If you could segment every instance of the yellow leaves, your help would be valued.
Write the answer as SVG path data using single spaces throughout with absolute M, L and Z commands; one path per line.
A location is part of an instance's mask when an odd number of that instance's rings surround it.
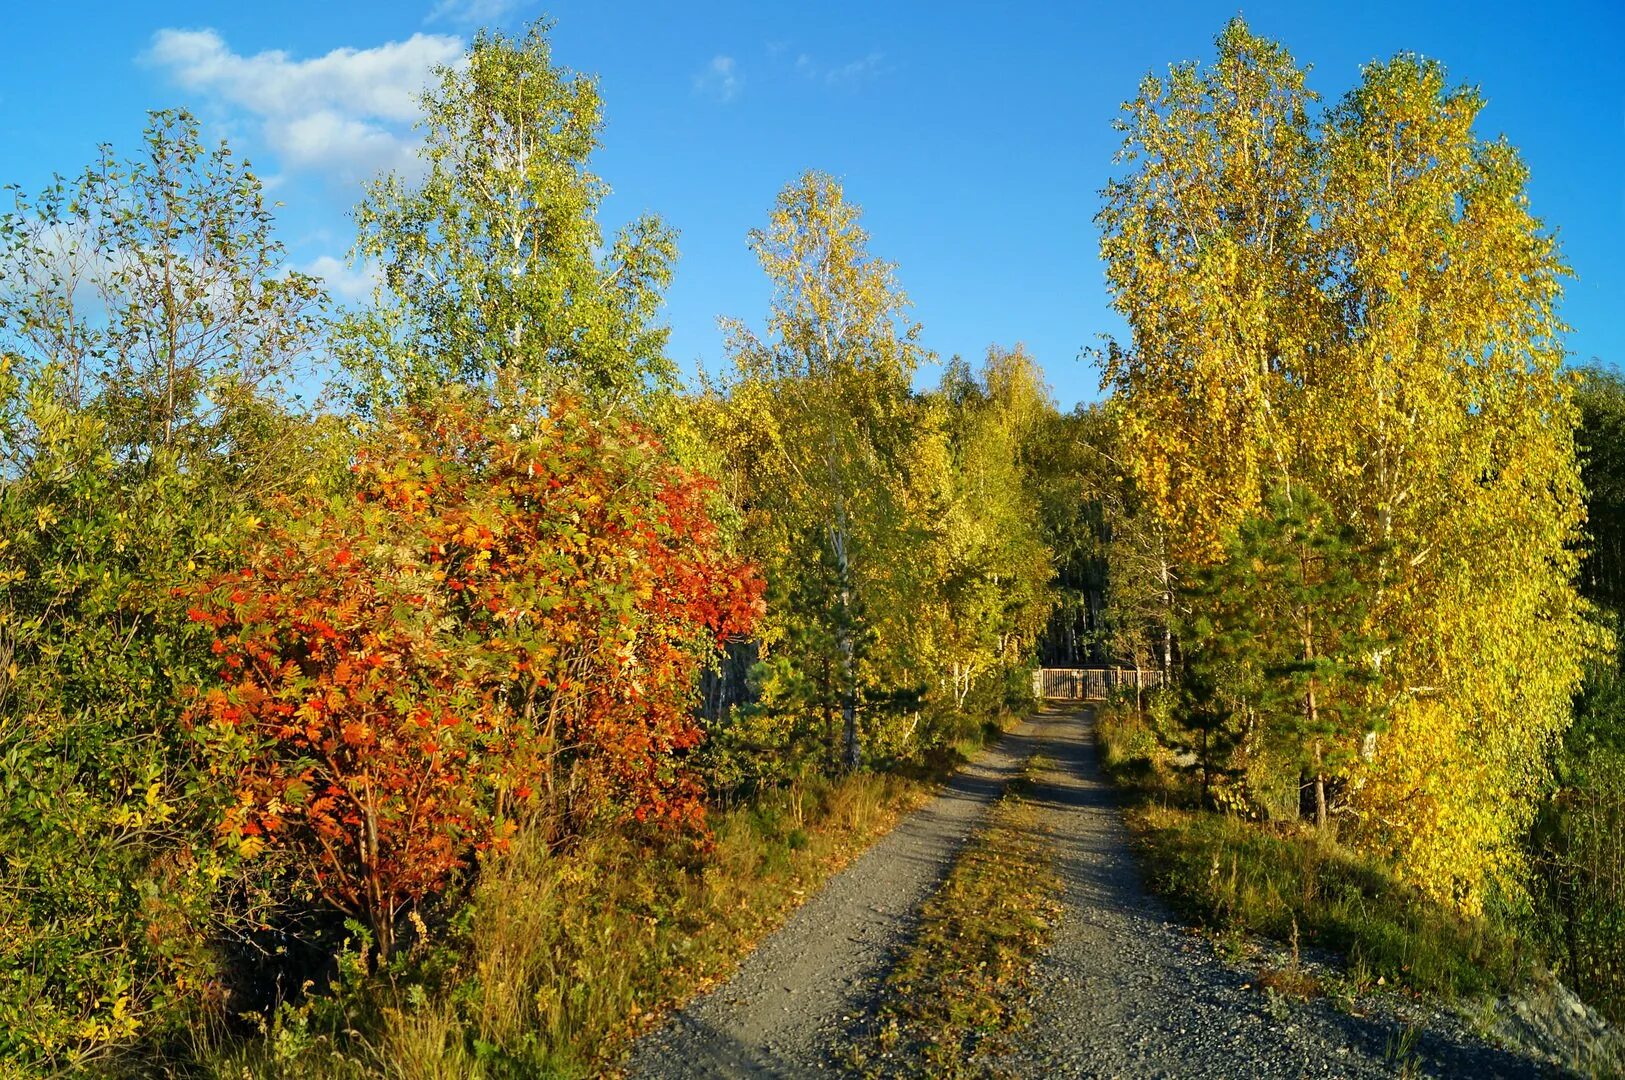
M 1128 173 L 1111 184 L 1100 221 L 1113 303 L 1132 327 L 1133 349 L 1112 349 L 1105 372 L 1123 422 L 1125 463 L 1186 566 L 1214 558 L 1213 538 L 1286 482 L 1315 488 L 1343 521 L 1388 547 L 1374 619 L 1395 638 L 1397 712 L 1353 798 L 1369 827 L 1367 841 L 1398 858 L 1405 873 L 1433 896 L 1472 910 L 1493 878 L 1507 886 L 1551 746 L 1561 734 L 1587 642 L 1572 582 L 1583 507 L 1571 434 L 1575 409 L 1559 372 L 1563 330 L 1552 307 L 1568 268 L 1526 201 L 1527 173 L 1512 148 L 1475 137 L 1476 92 L 1449 89 L 1441 66 L 1408 55 L 1366 67 L 1360 83 L 1317 129 L 1303 120 L 1304 72 L 1236 22 L 1222 35 L 1214 64 L 1148 82 L 1123 116 Z
M 140 829 L 166 824 L 177 814 L 178 808 L 175 804 L 165 801 L 162 796 L 163 790 L 161 782 L 153 782 L 146 789 L 139 806 L 119 806 L 109 813 L 108 823 L 117 828 L 128 829 Z
M 132 1000 L 127 994 L 120 994 L 111 1001 L 111 1009 L 104 1014 L 87 1018 L 80 1024 L 79 1037 L 92 1044 L 106 1044 L 129 1039 L 136 1035 L 142 1025 L 140 1019 L 131 1012 Z M 105 998 L 97 1001 L 98 1008 L 109 1004 Z

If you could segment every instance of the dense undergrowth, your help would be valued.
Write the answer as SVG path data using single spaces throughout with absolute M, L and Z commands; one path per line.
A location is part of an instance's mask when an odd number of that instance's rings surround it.
M 1030 798 L 1032 775 L 1044 766 L 1035 757 L 990 810 L 988 821 L 956 858 L 945 880 L 923 908 L 919 929 L 886 981 L 873 1039 L 854 1050 L 853 1063 L 868 1076 L 982 1076 L 1006 1038 L 1031 1020 L 1022 992 L 1034 960 L 1048 942 L 1059 908 L 1060 882 L 1053 864 L 1053 845 Z
M 1512 931 L 1483 917 L 1468 917 L 1430 900 L 1377 859 L 1339 842 L 1333 833 L 1295 822 L 1266 822 L 1200 807 L 1190 780 L 1169 768 L 1151 726 L 1130 707 L 1110 706 L 1099 711 L 1095 730 L 1106 770 L 1136 795 L 1128 816 L 1153 885 L 1185 915 L 1216 931 L 1264 935 L 1279 941 L 1332 950 L 1346 957 L 1356 984 L 1382 983 L 1449 996 L 1505 992 L 1527 980 L 1538 957 Z
M 998 724 L 965 722 L 962 736 L 936 755 L 936 766 L 910 775 L 871 773 L 816 779 L 760 793 L 714 815 L 709 843 L 697 845 L 622 833 L 599 835 L 561 854 L 524 841 L 484 865 L 472 896 L 441 930 L 369 974 L 368 937 L 361 927 L 342 956 L 333 986 L 281 1010 L 264 1028 L 265 1037 L 212 1055 L 207 1067 L 213 1075 L 285 1078 L 587 1076 L 610 1069 L 636 1035 L 650 1028 L 667 1009 L 725 979 L 750 946 L 927 794 L 933 782 L 999 732 Z

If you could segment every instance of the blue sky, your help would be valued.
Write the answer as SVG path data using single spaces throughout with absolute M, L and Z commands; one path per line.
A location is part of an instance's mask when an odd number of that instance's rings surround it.
M 810 166 L 837 174 L 864 209 L 874 252 L 897 262 L 932 350 L 978 358 L 990 343 L 1025 342 L 1043 362 L 1063 406 L 1097 397 L 1098 374 L 1078 353 L 1122 327 L 1108 311 L 1092 221 L 1117 142 L 1110 121 L 1145 72 L 1184 58 L 1204 58 L 1234 3 L 968 4 L 596 3 L 552 0 L 556 59 L 601 78 L 608 122 L 597 170 L 615 189 L 603 212 L 609 226 L 651 209 L 681 229 L 681 258 L 667 307 L 674 357 L 687 368 L 723 366 L 716 316 L 761 317 L 769 292 L 744 243 L 786 181 Z M 0 77 L 0 181 L 36 188 L 54 172 L 77 172 L 103 140 L 134 149 L 148 108 L 187 105 L 252 159 L 283 205 L 278 218 L 294 264 L 327 272 L 340 293 L 362 284 L 341 266 L 360 177 L 381 164 L 409 162 L 411 97 L 427 65 L 456 55 L 477 24 L 518 29 L 543 9 L 513 0 L 434 0 L 328 3 L 34 4 L 13 12 Z M 1455 81 L 1478 84 L 1489 100 L 1480 131 L 1507 134 L 1531 166 L 1534 211 L 1557 229 L 1577 274 L 1564 308 L 1577 359 L 1625 360 L 1625 4 L 1411 3 L 1255 3 L 1242 10 L 1255 30 L 1285 41 L 1327 99 L 1343 93 L 1364 63 L 1408 48 L 1443 60 Z

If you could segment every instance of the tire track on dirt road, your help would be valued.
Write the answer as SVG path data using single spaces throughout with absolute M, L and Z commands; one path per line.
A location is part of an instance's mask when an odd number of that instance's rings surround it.
M 942 880 L 957 853 L 1037 744 L 1043 720 L 1022 723 L 956 773 L 930 802 L 908 816 L 792 914 L 783 926 L 760 943 L 729 981 L 677 1011 L 664 1026 L 638 1040 L 627 1063 L 628 1076 L 661 1078 L 838 1075 L 847 1032 L 873 1003 L 892 957 L 913 932 L 920 908 Z

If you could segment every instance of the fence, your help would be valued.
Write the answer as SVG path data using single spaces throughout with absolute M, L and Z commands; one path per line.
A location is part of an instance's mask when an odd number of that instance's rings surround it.
M 1034 671 L 1033 686 L 1035 695 L 1043 699 L 1076 700 L 1105 700 L 1113 690 L 1145 690 L 1161 684 L 1161 672 L 1156 670 L 1139 670 L 1128 668 L 1041 668 Z

